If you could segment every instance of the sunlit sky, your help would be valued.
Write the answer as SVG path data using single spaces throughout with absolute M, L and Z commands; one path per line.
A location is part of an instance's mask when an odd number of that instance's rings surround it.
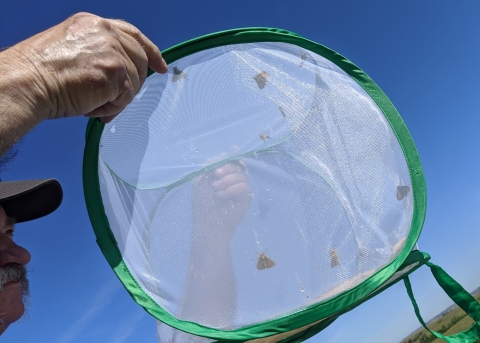
M 56 24 L 78 11 L 87 11 L 104 17 L 125 19 L 138 27 L 162 49 L 203 34 L 233 28 L 254 26 L 277 27 L 292 31 L 341 53 L 360 67 L 382 88 L 401 114 L 414 139 L 423 164 L 428 194 L 427 217 L 419 243 L 420 249 L 432 254 L 432 262 L 440 265 L 470 291 L 480 286 L 480 273 L 477 265 L 480 260 L 480 91 L 480 2 L 476 0 L 448 1 L 251 1 L 110 1 L 26 0 L 0 2 L 0 47 L 9 46 Z M 65 195 L 63 204 L 55 213 L 40 220 L 18 225 L 16 240 L 32 253 L 31 271 L 32 299 L 28 317 L 10 327 L 2 337 L 2 342 L 116 342 L 156 342 L 155 320 L 132 300 L 109 267 L 96 243 L 84 203 L 81 174 L 86 118 L 73 118 L 42 123 L 23 140 L 18 157 L 0 177 L 4 180 L 56 177 L 63 184 Z M 419 326 L 403 285 L 399 283 L 351 312 L 344 315 L 308 342 L 398 342 Z M 424 317 L 430 318 L 451 304 L 425 267 L 411 277 L 415 294 Z

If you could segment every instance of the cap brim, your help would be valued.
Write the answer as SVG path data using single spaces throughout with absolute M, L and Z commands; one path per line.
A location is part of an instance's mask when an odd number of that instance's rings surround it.
M 2 206 L 9 217 L 14 217 L 17 223 L 33 220 L 47 215 L 56 210 L 62 202 L 63 192 L 60 183 L 55 179 L 42 179 L 38 180 L 30 180 L 6 182 L 0 182 L 0 206 Z

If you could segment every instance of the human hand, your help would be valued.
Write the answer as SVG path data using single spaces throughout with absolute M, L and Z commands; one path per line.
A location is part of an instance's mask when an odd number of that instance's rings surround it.
M 229 323 L 233 325 L 234 321 L 234 315 L 236 287 L 231 255 L 230 242 L 235 230 L 249 210 L 251 199 L 250 183 L 245 162 L 241 160 L 235 160 L 211 170 L 193 180 L 192 196 L 193 224 L 188 272 L 183 299 L 178 311 L 182 318 L 197 318 L 201 322 L 207 322 L 220 326 Z M 206 161 L 205 165 L 210 165 L 228 157 L 230 154 L 225 153 Z M 234 154 L 238 152 L 238 148 L 232 146 L 230 153 Z
M 144 83 L 149 66 L 155 72 L 166 73 L 168 68 L 158 48 L 134 26 L 122 20 L 105 19 L 88 13 L 78 13 L 65 21 L 14 46 L 3 52 L 14 67 L 8 77 L 15 82 L 15 95 L 12 91 L 8 94 L 24 103 L 33 114 L 39 116 L 39 120 L 82 115 L 89 117 L 98 117 L 104 122 L 109 122 L 128 105 Z M 6 67 L 1 63 L 2 74 Z
M 202 234 L 211 238 L 213 242 L 229 243 L 235 229 L 247 213 L 251 202 L 251 194 L 249 181 L 246 164 L 242 161 L 232 161 L 209 172 L 201 176 L 194 181 L 193 194 L 193 209 L 195 226 L 202 229 Z

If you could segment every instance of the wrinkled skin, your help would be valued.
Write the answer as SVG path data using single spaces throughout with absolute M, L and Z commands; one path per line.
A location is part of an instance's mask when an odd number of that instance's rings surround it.
M 82 115 L 90 117 L 100 117 L 102 121 L 109 122 L 128 105 L 144 83 L 149 66 L 155 72 L 166 73 L 168 68 L 158 48 L 134 26 L 124 21 L 103 18 L 87 13 L 79 13 L 69 18 L 64 22 L 15 45 L 0 53 L 0 133 L 1 139 L 0 154 L 4 153 L 18 139 L 43 120 Z
M 31 258 L 29 252 L 16 244 L 13 240 L 14 226 L 5 213 L 4 209 L 0 205 L 0 274 L 6 267 L 13 266 L 20 270 L 24 269 L 24 266 L 29 263 Z M 23 300 L 24 290 L 22 286 L 22 282 L 16 278 L 12 279 L 2 280 L 0 295 L 0 334 L 6 330 L 10 324 L 21 318 L 24 313 L 25 307 Z
M 83 115 L 90 117 L 98 117 L 104 122 L 109 122 L 128 105 L 144 83 L 148 68 L 160 73 L 166 73 L 168 68 L 158 48 L 134 26 L 121 20 L 106 19 L 87 13 L 80 13 L 51 28 L 0 52 L 0 157 L 31 129 L 44 120 Z M 0 274 L 8 268 L 23 271 L 23 267 L 30 261 L 30 253 L 13 242 L 13 225 L 0 205 Z M 0 287 L 0 334 L 13 322 L 19 319 L 24 313 L 24 303 L 22 298 L 25 291 L 25 282 L 8 281 L 11 274 L 4 273 L 6 281 Z

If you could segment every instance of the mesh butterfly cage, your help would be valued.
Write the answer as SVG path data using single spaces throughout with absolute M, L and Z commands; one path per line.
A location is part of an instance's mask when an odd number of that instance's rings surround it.
M 480 307 L 473 297 L 438 267 L 428 262 L 430 256 L 415 249 L 426 212 L 426 188 L 421 163 L 412 139 L 402 119 L 388 98 L 366 74 L 346 58 L 328 48 L 285 30 L 261 28 L 248 28 L 220 32 L 190 40 L 164 51 L 163 56 L 170 66 L 168 74 L 151 74 L 131 104 L 108 125 L 91 118 L 87 129 L 84 162 L 84 188 L 88 211 L 100 248 L 113 269 L 134 300 L 158 320 L 158 331 L 161 342 L 300 342 L 319 332 L 342 314 L 403 279 L 420 321 L 424 324 L 414 300 L 407 274 L 427 263 L 442 288 L 476 321 L 472 328 L 456 336 L 446 337 L 439 333 L 433 333 L 450 342 L 474 341 L 480 337 Z

